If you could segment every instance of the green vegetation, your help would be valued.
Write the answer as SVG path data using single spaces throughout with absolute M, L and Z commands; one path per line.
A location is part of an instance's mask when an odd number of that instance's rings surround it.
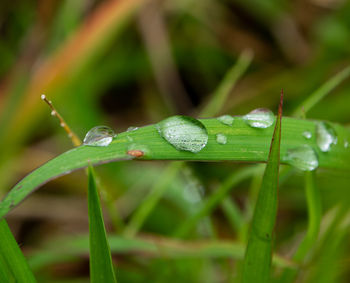
M 0 4 L 0 252 L 0 282 L 254 282 L 347 282 L 349 277 L 350 194 L 348 189 L 350 165 L 349 75 L 350 4 L 345 1 L 241 1 L 169 1 L 123 0 L 101 1 L 27 1 Z M 277 111 L 281 88 L 285 91 L 283 111 Z M 39 98 L 44 93 L 50 108 Z

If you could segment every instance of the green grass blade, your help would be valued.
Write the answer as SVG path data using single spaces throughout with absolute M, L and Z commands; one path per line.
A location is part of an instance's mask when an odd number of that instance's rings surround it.
M 105 282 L 107 283 L 112 282 L 116 282 L 111 256 L 109 245 L 107 241 L 106 233 L 99 198 L 97 191 L 95 179 L 92 168 L 93 167 L 89 166 L 88 175 L 88 200 L 89 222 L 89 232 L 90 254 L 90 279 L 92 283 Z
M 161 182 L 157 182 L 157 186 L 153 188 L 144 200 L 140 207 L 137 209 L 124 232 L 124 234 L 131 237 L 135 235 L 139 230 L 142 226 L 144 222 L 151 212 L 156 204 L 164 193 L 164 192 L 168 187 L 169 184 L 173 179 L 183 164 L 182 162 L 176 162 L 178 163 L 173 163 L 165 169 L 161 176 Z
M 165 254 L 167 259 L 205 258 L 212 259 L 224 258 L 242 259 L 244 255 L 244 248 L 243 244 L 235 241 L 222 240 L 203 240 L 189 241 L 177 240 L 161 237 L 151 236 L 153 237 L 141 237 L 137 236 L 132 238 L 128 238 L 114 235 L 109 235 L 108 240 L 111 249 L 114 254 L 123 255 L 142 255 L 148 258 L 164 258 Z M 37 270 L 46 266 L 63 262 L 68 262 L 78 260 L 83 255 L 88 254 L 89 241 L 86 235 L 71 237 L 66 237 L 58 239 L 54 239 L 47 243 L 42 250 L 32 254 L 29 260 L 31 267 Z M 273 265 L 280 267 L 295 267 L 295 264 L 276 254 L 273 256 Z
M 219 203 L 225 199 L 233 187 L 240 182 L 249 177 L 256 171 L 256 167 L 249 167 L 247 168 L 243 168 L 235 172 L 228 177 L 223 183 L 208 199 L 204 200 L 202 206 L 197 212 L 192 215 L 175 231 L 174 236 L 179 237 L 185 237 L 197 223 L 200 219 L 208 215 L 216 208 Z
M 204 119 L 200 120 L 206 128 L 209 136 L 208 142 L 205 148 L 197 153 L 177 150 L 160 136 L 154 125 L 142 127 L 135 131 L 120 133 L 109 146 L 103 147 L 81 146 L 66 152 L 51 160 L 28 175 L 17 184 L 9 194 L 0 202 L 0 218 L 5 215 L 38 187 L 52 179 L 68 173 L 74 170 L 88 166 L 89 162 L 97 164 L 121 160 L 128 160 L 135 158 L 127 153 L 130 148 L 143 151 L 144 155 L 137 159 L 144 160 L 181 160 L 204 161 L 222 161 L 226 160 L 254 162 L 266 162 L 269 152 L 267 145 L 270 141 L 273 133 L 273 128 L 257 129 L 248 126 L 241 117 L 236 116 L 233 126 L 226 126 L 216 119 Z M 331 152 L 323 153 L 318 149 L 315 139 L 305 140 L 302 133 L 309 130 L 315 138 L 315 126 L 318 121 L 283 118 L 284 129 L 282 133 L 282 139 L 286 142 L 281 145 L 281 158 L 283 162 L 288 149 L 307 144 L 314 148 L 319 158 L 319 167 L 332 168 L 343 170 L 350 170 L 350 151 L 344 147 L 344 141 L 350 140 L 350 131 L 337 124 L 332 124 L 338 136 L 338 143 L 332 147 Z M 216 136 L 219 132 L 227 136 L 227 143 L 223 145 L 216 142 Z
M 298 108 L 293 112 L 292 116 L 302 117 L 304 114 L 302 113 L 306 113 L 320 101 L 335 88 L 347 78 L 350 76 L 350 66 L 348 66 L 334 76 L 332 78 L 328 80 L 309 96 L 306 100 L 302 102 Z
M 247 69 L 251 62 L 253 58 L 253 54 L 251 50 L 244 50 L 241 54 L 237 61 L 226 74 L 224 78 L 219 85 L 215 91 L 209 102 L 199 114 L 200 117 L 210 117 L 218 114 L 227 100 L 228 97 L 233 88 L 244 73 Z
M 315 172 L 305 172 L 305 184 L 307 204 L 308 210 L 309 220 L 307 232 L 305 237 L 301 243 L 293 257 L 293 260 L 297 263 L 301 263 L 311 249 L 316 244 L 320 228 L 322 213 L 320 194 L 319 190 L 315 187 Z M 293 269 L 294 270 L 287 269 L 282 276 L 281 281 L 285 283 L 289 282 L 293 282 L 297 274 L 297 270 Z
M 2 263 L 6 263 L 6 264 L 14 278 L 16 282 L 21 283 L 29 283 L 36 282 L 35 278 L 28 265 L 27 262 L 9 228 L 5 219 L 1 219 L 0 222 L 0 254 L 2 257 Z M 3 276 L 7 276 L 6 270 L 4 270 L 1 272 Z
M 244 261 L 243 270 L 243 281 L 248 283 L 269 282 L 270 276 L 270 270 L 272 254 L 272 236 L 277 213 L 277 198 L 279 171 L 280 157 L 281 126 L 282 106 L 283 93 L 282 95 L 277 118 L 274 133 L 272 138 L 269 156 L 255 208 Z

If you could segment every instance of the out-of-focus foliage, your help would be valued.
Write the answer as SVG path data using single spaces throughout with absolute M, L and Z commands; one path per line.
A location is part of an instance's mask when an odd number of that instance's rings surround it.
M 213 99 L 211 95 L 244 49 L 250 49 L 254 55 L 251 65 L 232 90 L 220 114 L 240 115 L 259 107 L 266 107 L 276 111 L 281 87 L 285 93 L 284 112 L 287 117 L 313 92 L 332 76 L 350 64 L 350 2 L 341 0 L 269 1 L 244 0 L 177 0 L 114 0 L 108 1 L 86 0 L 62 1 L 52 0 L 24 1 L 15 0 L 0 2 L 0 192 L 2 196 L 27 173 L 71 147 L 69 140 L 39 96 L 45 92 L 74 131 L 82 138 L 92 126 L 107 124 L 119 132 L 129 127 L 154 123 L 172 114 L 196 115 Z M 237 171 L 253 165 L 226 163 L 189 163 L 177 170 L 177 174 L 166 174 L 166 162 L 120 162 L 101 166 L 96 170 L 101 186 L 108 234 L 121 236 L 128 230 L 128 223 L 151 190 L 161 183 L 166 188 L 142 225 L 137 236 L 176 246 L 170 238 L 185 221 L 200 210 L 203 203 Z M 82 171 L 52 181 L 35 193 L 7 216 L 7 221 L 26 256 L 43 257 L 52 249 L 47 243 L 60 236 L 88 235 L 88 222 L 86 196 L 86 177 Z M 349 173 L 343 170 L 323 170 L 316 171 L 316 188 L 320 191 L 323 210 L 320 234 L 306 259 L 308 264 L 299 275 L 300 282 L 346 282 L 349 275 Z M 159 256 L 155 257 L 140 249 L 112 252 L 119 282 L 229 282 L 235 279 L 240 266 L 237 256 L 215 257 L 198 253 L 188 257 L 175 257 L 159 244 Z M 186 236 L 195 251 L 198 240 L 244 243 L 261 179 L 261 170 L 251 170 L 257 173 L 251 179 L 245 178 L 233 187 L 227 203 L 217 204 L 195 223 L 195 228 Z M 292 168 L 282 167 L 274 250 L 280 256 L 290 259 L 307 228 L 307 210 L 303 173 Z M 89 274 L 86 249 L 73 256 L 68 253 L 65 261 L 53 262 L 34 271 L 39 282 L 86 282 Z M 307 113 L 307 118 L 327 120 L 349 126 L 350 80 L 345 80 Z M 276 279 L 282 274 L 281 266 L 273 269 Z

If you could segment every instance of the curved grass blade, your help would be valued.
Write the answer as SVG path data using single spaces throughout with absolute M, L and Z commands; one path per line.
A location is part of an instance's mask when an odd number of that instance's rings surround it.
M 237 116 L 233 126 L 224 125 L 216 119 L 202 119 L 201 121 L 207 130 L 209 138 L 206 147 L 197 153 L 177 150 L 160 136 L 154 125 L 142 127 L 135 131 L 122 133 L 117 136 L 109 146 L 103 147 L 81 146 L 66 152 L 51 160 L 28 175 L 15 186 L 0 203 L 0 218 L 5 215 L 38 187 L 52 179 L 87 166 L 91 163 L 93 165 L 115 161 L 128 160 L 136 158 L 142 160 L 181 160 L 204 161 L 229 161 L 266 162 L 269 152 L 267 145 L 271 139 L 273 128 L 259 129 L 249 127 L 242 118 Z M 282 133 L 282 137 L 285 143 L 281 145 L 281 158 L 283 162 L 288 149 L 308 144 L 315 150 L 319 158 L 319 167 L 332 168 L 343 170 L 350 170 L 350 150 L 343 146 L 345 140 L 350 140 L 350 131 L 337 124 L 332 124 L 338 136 L 338 143 L 332 147 L 331 152 L 323 153 L 318 149 L 315 139 L 307 140 L 303 137 L 303 131 L 309 131 L 315 136 L 315 129 L 317 121 L 283 118 L 284 129 Z M 216 142 L 216 136 L 219 132 L 227 136 L 227 143 L 223 145 Z
M 165 254 L 167 259 L 204 258 L 223 258 L 242 259 L 244 255 L 244 245 L 235 241 L 219 240 L 207 240 L 185 241 L 153 236 L 128 238 L 121 236 L 109 235 L 108 240 L 112 253 L 120 255 L 124 254 L 142 256 L 146 258 L 164 258 Z M 88 253 L 89 240 L 86 235 L 72 237 L 66 237 L 59 239 L 52 240 L 48 243 L 39 251 L 33 254 L 29 258 L 29 264 L 35 271 L 49 265 L 77 260 L 83 255 Z M 294 268 L 297 266 L 292 262 L 278 255 L 276 253 L 273 257 L 273 265 L 280 267 L 287 267 Z
M 282 95 L 274 132 L 271 143 L 269 156 L 258 197 L 255 208 L 244 261 L 242 282 L 252 283 L 265 282 L 269 282 L 270 276 L 270 271 L 272 255 L 272 235 L 275 223 L 277 212 L 277 197 L 279 173 L 280 155 L 281 127 L 283 92 Z
M 106 233 L 102 215 L 102 212 L 96 186 L 95 178 L 93 172 L 92 166 L 89 166 L 88 173 L 88 200 L 89 222 L 89 235 L 90 257 L 90 282 L 94 283 L 103 282 L 109 283 L 110 282 L 117 282 L 115 276 L 111 256 L 109 245 L 107 241 Z
M 35 278 L 28 265 L 26 260 L 21 251 L 9 228 L 5 219 L 1 219 L 0 222 L 0 255 L 2 258 L 1 263 L 6 263 L 6 265 L 16 282 L 21 283 L 29 283 L 36 282 Z M 6 277 L 8 276 L 8 273 L 5 273 L 5 270 L 2 270 L 2 275 Z M 12 282 L 10 281 L 1 281 L 4 282 Z

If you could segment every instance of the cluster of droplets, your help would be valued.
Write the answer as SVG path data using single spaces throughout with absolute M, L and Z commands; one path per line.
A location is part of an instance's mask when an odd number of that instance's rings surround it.
M 170 144 L 178 150 L 187 151 L 194 153 L 198 153 L 207 145 L 208 139 L 208 133 L 206 128 L 199 120 L 186 116 L 172 116 L 156 124 L 156 128 L 161 136 Z M 311 171 L 316 169 L 319 164 L 317 153 L 310 145 L 305 144 L 297 147 L 288 149 L 283 159 L 287 163 L 303 171 Z M 316 143 L 321 152 L 329 152 L 333 145 L 337 144 L 338 139 L 335 131 L 330 124 L 323 122 L 316 123 Z M 98 126 L 91 129 L 86 135 L 84 139 L 84 145 L 95 146 L 108 146 L 116 135 L 114 131 L 110 128 L 105 126 Z M 271 110 L 260 108 L 252 111 L 242 117 L 243 121 L 251 127 L 264 129 L 273 125 L 275 118 Z M 148 151 L 148 148 L 141 148 L 142 146 L 132 143 L 127 149 L 135 155 Z M 234 122 L 234 118 L 229 115 L 224 115 L 217 118 L 218 121 L 227 126 L 232 126 Z M 227 137 L 223 133 L 219 133 L 214 137 L 217 143 L 223 145 L 227 144 Z M 311 131 L 303 131 L 302 136 L 308 140 L 313 136 Z M 127 132 L 136 131 L 138 127 L 128 127 Z M 349 142 L 345 139 L 344 144 L 345 149 L 349 146 Z M 133 139 L 127 136 L 131 143 Z

